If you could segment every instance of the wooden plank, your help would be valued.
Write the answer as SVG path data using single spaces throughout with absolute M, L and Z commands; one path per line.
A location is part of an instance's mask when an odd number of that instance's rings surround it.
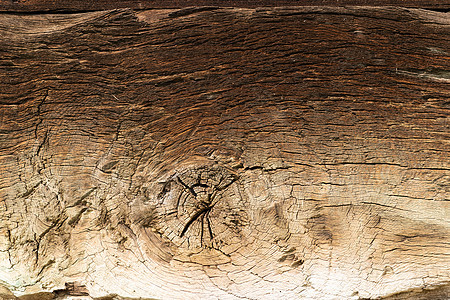
M 376 299 L 398 293 L 392 299 L 444 299 L 449 292 L 450 272 L 449 242 L 450 238 L 450 142 L 450 22 L 448 14 L 420 9 L 359 7 L 295 7 L 254 9 L 234 8 L 203 8 L 136 11 L 129 9 L 71 14 L 0 14 L 0 283 L 0 294 L 37 294 L 34 299 L 50 299 L 54 295 L 79 295 L 166 299 Z
M 262 7 L 285 6 L 398 6 L 414 8 L 422 8 L 438 10 L 445 10 L 450 8 L 450 0 L 116 0 L 112 1 L 104 0 L 89 1 L 79 0 L 0 0 L 0 11 L 7 12 L 38 12 L 61 11 L 69 12 L 84 11 L 106 10 L 122 8 L 143 9 L 168 8 L 176 8 L 200 6 L 236 7 L 249 8 Z

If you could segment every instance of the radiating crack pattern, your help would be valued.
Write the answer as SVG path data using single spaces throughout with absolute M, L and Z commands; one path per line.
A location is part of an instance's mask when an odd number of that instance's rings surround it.
M 246 219 L 245 214 L 233 214 L 233 206 L 243 205 L 239 194 L 234 189 L 238 188 L 237 183 L 239 176 L 229 169 L 219 166 L 208 166 L 206 167 L 194 168 L 172 177 L 163 185 L 163 191 L 159 194 L 165 196 L 163 208 L 165 212 L 162 217 L 166 219 L 169 228 L 159 228 L 163 233 L 172 231 L 177 232 L 177 236 L 172 239 L 177 245 L 179 243 L 188 245 L 188 247 L 213 247 L 219 243 L 223 242 L 226 235 L 231 233 L 229 229 L 234 224 L 237 230 L 238 225 L 242 223 L 239 219 Z M 176 191 L 168 192 L 167 190 L 169 186 Z M 216 241 L 216 238 L 222 241 Z

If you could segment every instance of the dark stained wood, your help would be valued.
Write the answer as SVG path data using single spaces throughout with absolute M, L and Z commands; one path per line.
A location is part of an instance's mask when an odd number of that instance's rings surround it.
M 420 289 L 409 291 L 404 292 L 387 297 L 381 299 L 386 300 L 446 300 L 450 299 L 450 285 L 445 285 L 443 286 L 439 286 L 434 288 L 424 289 Z
M 199 6 L 238 7 L 246 8 L 284 6 L 389 6 L 398 6 L 414 8 L 423 8 L 439 10 L 450 9 L 450 0 L 111 0 L 96 0 L 92 1 L 78 0 L 0 0 L 0 11 L 9 12 L 33 12 L 64 11 L 69 12 L 84 11 L 105 10 L 123 8 L 130 8 L 138 10 L 143 9 L 166 8 L 178 8 Z
M 379 297 L 439 297 L 448 293 L 448 285 L 430 292 L 431 288 L 450 283 L 449 177 L 450 21 L 447 13 L 401 8 L 355 8 L 307 7 L 248 9 L 203 8 L 138 11 L 127 9 L 71 14 L 0 14 L 0 283 L 0 292 L 11 297 L 35 293 L 88 294 L 94 297 L 113 296 L 182 299 L 375 299 Z

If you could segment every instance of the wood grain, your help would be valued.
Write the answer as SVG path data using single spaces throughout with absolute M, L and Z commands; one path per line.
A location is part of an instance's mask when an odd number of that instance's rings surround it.
M 110 9 L 131 8 L 137 10 L 147 9 L 176 8 L 203 6 L 232 7 L 249 8 L 283 6 L 397 6 L 413 8 L 422 8 L 438 10 L 448 10 L 450 7 L 450 1 L 446 0 L 343 0 L 169 0 L 114 0 L 110 1 L 104 0 L 87 1 L 79 0 L 0 0 L 0 11 L 9 12 L 55 12 L 59 11 L 72 12 L 106 10 Z
M 449 177 L 450 21 L 447 13 L 401 8 L 339 8 L 323 7 L 246 9 L 240 8 L 199 8 L 140 11 L 126 9 L 75 14 L 0 14 L 0 283 L 19 297 L 42 293 L 89 293 L 90 297 L 110 297 L 190 299 L 374 299 L 391 296 L 422 295 L 426 299 L 448 294 L 449 270 Z

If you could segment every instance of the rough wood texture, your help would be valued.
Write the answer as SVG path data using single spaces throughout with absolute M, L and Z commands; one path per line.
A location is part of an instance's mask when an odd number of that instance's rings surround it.
M 408 295 L 431 299 L 447 296 L 450 278 L 449 239 L 449 170 L 450 22 L 448 14 L 421 10 L 393 8 L 311 8 L 219 9 L 206 8 L 133 12 L 128 10 L 56 15 L 0 15 L 0 283 L 17 296 L 53 292 L 58 296 L 76 293 L 96 297 L 111 296 L 174 299 L 374 299 L 400 293 L 394 299 Z M 419 290 L 439 287 L 432 292 Z
M 128 8 L 136 9 L 175 8 L 202 6 L 236 7 L 247 8 L 282 6 L 397 6 L 413 8 L 423 8 L 439 10 L 450 9 L 450 0 L 96 0 L 92 1 L 80 0 L 0 0 L 0 11 L 19 12 L 71 11 L 72 12 Z

